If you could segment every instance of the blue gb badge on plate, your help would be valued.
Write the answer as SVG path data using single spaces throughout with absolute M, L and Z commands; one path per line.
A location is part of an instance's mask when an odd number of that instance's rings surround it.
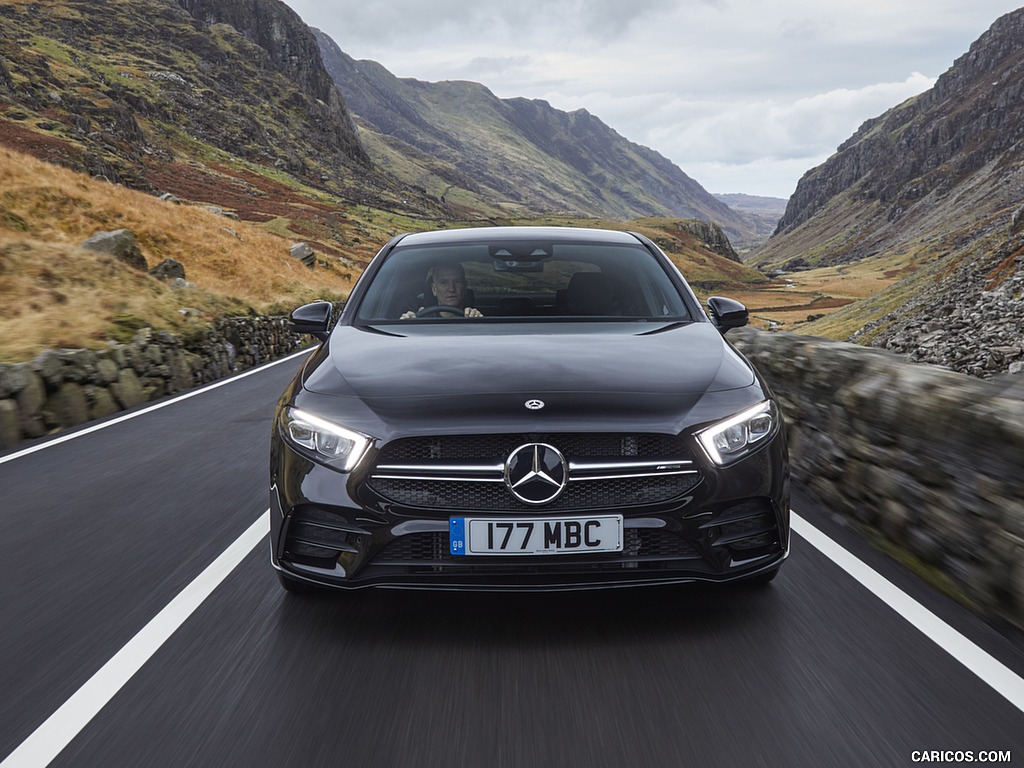
M 466 554 L 465 543 L 465 518 L 458 518 L 454 517 L 450 519 L 450 551 L 453 556 L 463 556 Z

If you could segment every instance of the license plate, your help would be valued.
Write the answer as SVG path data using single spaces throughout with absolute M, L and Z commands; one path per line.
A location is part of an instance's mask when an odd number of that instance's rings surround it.
M 478 518 L 456 517 L 450 518 L 450 551 L 453 556 L 478 555 L 549 555 L 575 553 L 621 552 L 623 548 L 623 517 L 619 515 L 599 515 L 584 517 L 552 518 Z

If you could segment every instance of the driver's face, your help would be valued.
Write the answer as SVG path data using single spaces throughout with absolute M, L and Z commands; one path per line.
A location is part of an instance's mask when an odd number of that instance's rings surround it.
M 432 292 L 436 299 L 437 304 L 464 309 L 466 287 L 466 281 L 462 273 L 457 268 L 449 267 L 438 267 L 434 272 L 432 283 Z

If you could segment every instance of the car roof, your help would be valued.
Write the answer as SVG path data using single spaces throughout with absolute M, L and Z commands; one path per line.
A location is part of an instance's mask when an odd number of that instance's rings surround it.
M 457 229 L 449 229 L 415 233 L 406 235 L 400 241 L 400 245 L 432 245 L 454 243 L 544 239 L 554 241 L 593 242 L 616 244 L 638 244 L 638 237 L 628 232 L 614 230 L 572 227 L 506 226 L 504 227 L 477 227 Z

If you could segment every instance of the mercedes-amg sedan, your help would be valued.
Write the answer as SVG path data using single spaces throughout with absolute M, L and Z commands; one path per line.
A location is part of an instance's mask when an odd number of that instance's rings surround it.
M 590 229 L 511 227 L 448 230 L 398 236 L 385 245 L 361 276 L 333 329 L 330 304 L 317 301 L 291 314 L 292 329 L 321 340 L 279 401 L 273 426 L 270 469 L 272 563 L 285 589 L 384 587 L 499 590 L 547 590 L 772 579 L 789 552 L 789 471 L 783 419 L 768 386 L 723 334 L 748 322 L 747 310 L 734 300 L 711 298 L 707 315 L 682 275 L 654 242 L 638 234 Z

